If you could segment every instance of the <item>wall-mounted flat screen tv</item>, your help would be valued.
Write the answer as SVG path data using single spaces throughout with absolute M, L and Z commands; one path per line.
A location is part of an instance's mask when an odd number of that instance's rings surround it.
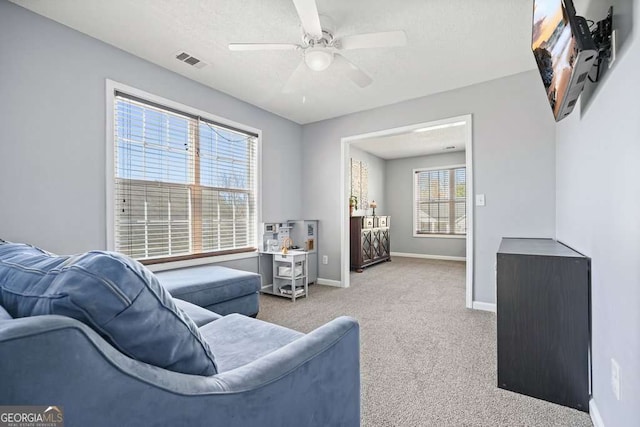
M 532 39 L 532 48 L 555 120 L 559 121 L 571 113 L 585 84 L 598 53 L 586 21 L 583 17 L 577 16 L 571 0 L 534 0 Z

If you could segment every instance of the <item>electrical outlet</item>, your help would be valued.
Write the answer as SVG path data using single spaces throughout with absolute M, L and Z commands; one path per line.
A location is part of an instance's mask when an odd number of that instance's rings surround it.
M 328 263 L 328 257 L 327 255 L 323 255 L 322 259 L 322 263 L 325 265 L 329 264 Z
M 617 400 L 620 400 L 620 368 L 616 360 L 612 358 L 611 361 L 611 386 L 614 394 Z

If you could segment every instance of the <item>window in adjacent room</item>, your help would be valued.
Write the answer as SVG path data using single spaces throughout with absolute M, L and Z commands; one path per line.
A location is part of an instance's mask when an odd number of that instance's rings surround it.
M 209 119 L 164 106 L 116 91 L 114 105 L 114 193 L 113 242 L 116 250 L 143 262 L 150 263 L 253 250 L 255 245 L 257 224 L 257 134 L 217 123 Z
M 424 169 L 414 170 L 414 236 L 446 235 L 457 236 L 464 236 L 466 232 L 466 167 L 450 167 L 439 169 Z

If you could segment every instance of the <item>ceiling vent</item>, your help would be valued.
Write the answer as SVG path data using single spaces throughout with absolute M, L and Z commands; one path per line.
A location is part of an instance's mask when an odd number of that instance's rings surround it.
M 195 57 L 184 51 L 181 51 L 175 54 L 175 58 L 178 60 L 196 68 L 200 69 L 208 65 L 208 64 Z

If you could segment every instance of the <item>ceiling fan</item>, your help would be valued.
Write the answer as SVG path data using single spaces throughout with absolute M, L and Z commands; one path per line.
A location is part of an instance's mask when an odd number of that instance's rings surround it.
M 303 60 L 293 72 L 281 91 L 286 93 L 293 91 L 296 82 L 307 68 L 314 71 L 323 71 L 333 64 L 338 69 L 359 87 L 364 88 L 372 83 L 371 77 L 345 58 L 340 52 L 355 49 L 406 46 L 406 36 L 404 31 L 392 31 L 353 35 L 334 39 L 332 25 L 329 18 L 318 14 L 315 0 L 293 0 L 296 9 L 302 25 L 303 35 L 301 44 L 285 43 L 229 43 L 229 50 L 236 51 L 285 50 L 299 50 L 303 52 Z

